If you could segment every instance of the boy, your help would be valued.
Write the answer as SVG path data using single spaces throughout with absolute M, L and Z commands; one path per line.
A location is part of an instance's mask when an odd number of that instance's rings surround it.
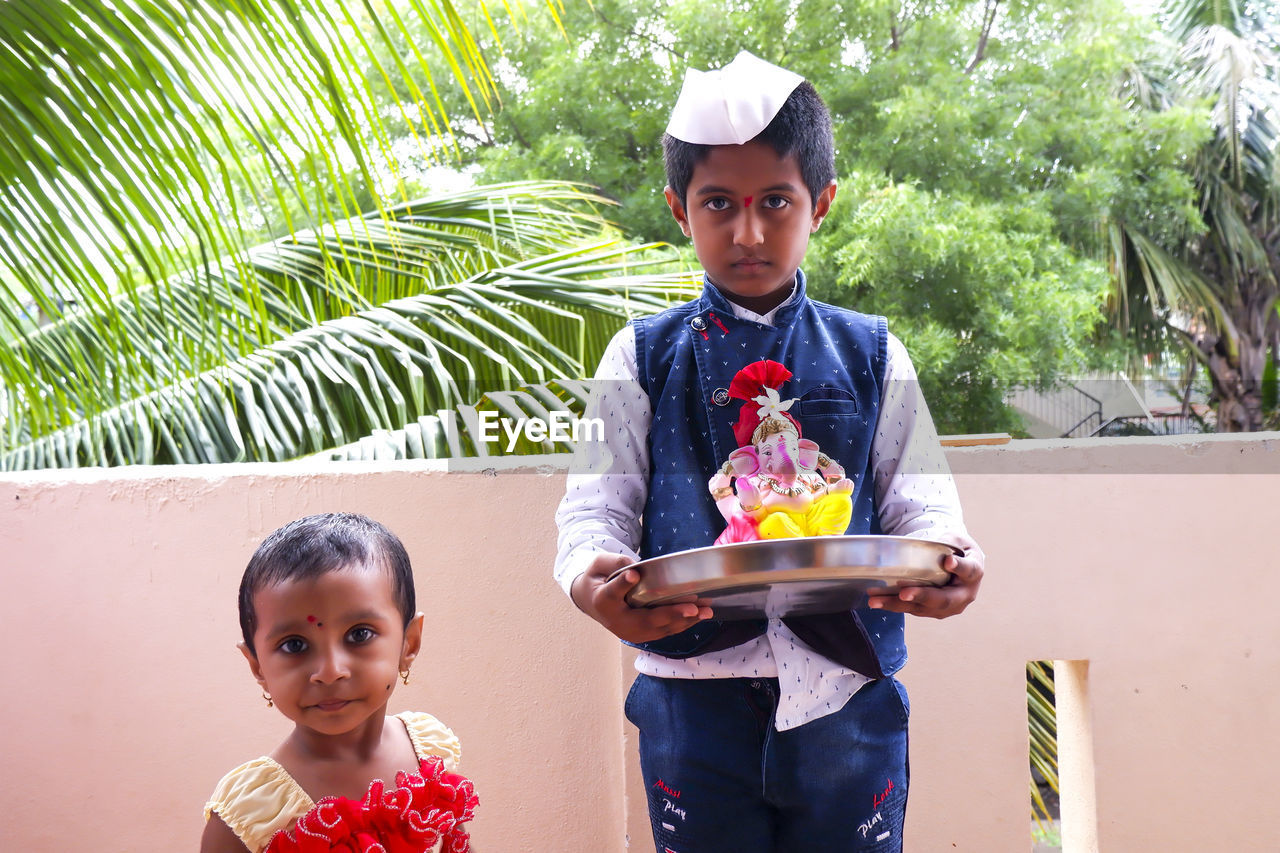
M 640 754 L 658 853 L 899 850 L 908 785 L 905 694 L 893 675 L 905 662 L 902 613 L 943 618 L 961 612 L 975 596 L 982 576 L 983 556 L 965 531 L 956 494 L 907 354 L 880 319 L 809 301 L 800 267 L 810 236 L 826 217 L 836 191 L 830 118 L 819 96 L 801 77 L 744 53 L 718 72 L 689 71 L 664 139 L 668 204 L 707 273 L 700 299 L 632 323 L 614 338 L 601 361 L 591 407 L 608 425 L 603 445 L 585 445 L 556 518 L 561 532 L 555 575 L 577 606 L 623 640 L 642 649 L 625 713 L 640 730 Z M 952 579 L 945 587 L 882 591 L 850 614 L 718 623 L 711 609 L 698 601 L 634 610 L 623 599 L 640 577 L 624 567 L 636 560 L 711 544 L 726 525 L 706 484 L 737 445 L 734 424 L 737 371 L 766 359 L 787 367 L 786 402 L 773 393 L 774 409 L 842 465 L 854 483 L 848 533 L 912 535 L 951 542 L 965 553 L 944 561 Z

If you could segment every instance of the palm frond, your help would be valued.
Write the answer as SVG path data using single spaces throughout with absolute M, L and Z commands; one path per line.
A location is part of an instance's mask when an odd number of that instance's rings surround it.
M 302 0 L 287 3 L 257 0 L 229 4 L 207 0 L 153 0 L 131 3 L 84 0 L 9 0 L 0 19 L 5 50 L 0 53 L 0 103 L 11 118 L 0 146 L 0 186 L 10 209 L 0 214 L 5 229 L 30 235 L 32 225 L 64 236 L 69 230 L 96 231 L 104 215 L 155 282 L 185 254 L 175 225 L 203 246 L 237 250 L 235 234 L 222 225 L 233 197 L 219 194 L 233 173 L 252 174 L 253 159 L 269 152 L 239 150 L 241 139 L 314 154 L 317 161 L 301 170 L 268 160 L 275 193 L 294 194 L 317 219 L 343 219 L 359 212 L 355 197 L 333 155 L 349 156 L 364 179 L 378 183 L 363 134 L 386 138 L 385 123 L 369 93 L 370 81 L 355 75 L 347 46 L 359 29 L 351 18 L 355 4 Z M 467 31 L 452 25 L 441 43 L 447 50 L 475 52 Z M 458 19 L 449 0 L 414 5 L 428 19 Z M 487 76 L 473 68 L 458 79 L 467 90 L 487 87 Z M 69 282 L 82 281 L 82 274 L 68 264 L 60 270 Z M 430 79 L 431 68 L 420 62 L 413 71 Z M 305 191 L 303 177 L 319 180 Z
M 572 452 L 572 427 L 567 426 L 564 435 L 549 432 L 543 440 L 534 442 L 520 430 L 513 445 L 507 432 L 498 428 L 499 418 L 506 418 L 513 432 L 522 423 L 535 419 L 545 424 L 553 423 L 557 417 L 582 417 L 589 392 L 588 383 L 581 380 L 554 380 L 549 382 L 523 385 L 514 389 L 488 392 L 474 402 L 420 417 L 396 430 L 377 430 L 355 442 L 323 452 L 318 457 L 338 461 L 359 461 L 448 458 L 463 458 Z
M 1237 191 L 1243 190 L 1248 171 L 1246 159 L 1251 148 L 1254 157 L 1272 148 L 1276 138 L 1256 138 L 1272 125 L 1267 118 L 1269 111 L 1280 105 L 1280 89 L 1276 81 L 1277 59 L 1266 46 L 1227 26 L 1212 24 L 1192 29 L 1185 37 L 1180 54 L 1182 86 L 1190 96 L 1209 99 L 1212 104 L 1212 116 L 1226 161 L 1226 171 Z M 1245 137 L 1251 134 L 1255 137 L 1247 147 Z
M 234 359 L 284 335 L 406 295 L 430 291 L 529 256 L 561 251 L 600 230 L 602 222 L 589 205 L 605 202 L 573 185 L 552 182 L 530 182 L 487 187 L 417 200 L 388 209 L 385 214 L 360 217 L 254 247 L 240 257 L 167 278 L 160 286 L 145 286 L 112 296 L 108 304 L 78 310 L 47 326 L 25 332 L 0 351 L 0 373 L 32 403 L 32 428 L 65 426 L 65 418 L 113 404 L 129 395 L 143 394 Z M 15 327 L 20 323 L 19 308 L 0 300 L 0 313 Z M 41 411 L 42 391 L 57 384 L 59 403 Z
M 1238 362 L 1240 352 L 1266 346 L 1280 283 L 1280 268 L 1273 243 L 1280 221 L 1280 64 L 1275 35 L 1276 13 L 1270 6 L 1230 0 L 1168 0 L 1159 15 L 1166 36 L 1153 41 L 1153 47 L 1167 49 L 1166 61 L 1152 63 L 1145 69 L 1156 78 L 1148 88 L 1131 87 L 1136 93 L 1162 91 L 1161 97 L 1132 97 L 1135 108 L 1166 110 L 1181 104 L 1207 110 L 1208 137 L 1186 169 L 1195 187 L 1203 230 L 1196 234 L 1148 236 L 1141 222 L 1111 223 L 1110 255 L 1116 289 L 1112 302 L 1121 330 L 1135 336 L 1148 353 L 1162 348 L 1145 346 L 1170 333 L 1212 375 L 1213 401 L 1235 411 L 1257 412 L 1252 400 L 1262 378 L 1257 374 L 1265 360 L 1246 366 Z M 1261 428 L 1252 414 L 1248 419 L 1220 418 L 1219 429 Z
M 0 252 L 0 300 L 16 305 L 30 303 L 45 316 L 60 318 L 68 305 L 105 312 L 110 318 L 98 327 L 117 333 L 103 345 L 127 350 L 137 331 L 131 319 L 111 314 L 120 303 L 112 297 L 145 284 L 158 287 L 177 271 L 216 274 L 203 284 L 211 294 L 231 280 L 244 289 L 225 298 L 249 304 L 249 315 L 230 314 L 244 352 L 260 340 L 269 311 L 247 252 L 267 226 L 271 240 L 385 208 L 407 197 L 392 139 L 407 134 L 418 140 L 416 157 L 439 160 L 449 146 L 450 120 L 434 95 L 436 63 L 459 84 L 479 120 L 495 95 L 489 71 L 453 0 L 413 0 L 404 18 L 388 4 L 346 0 L 138 0 L 11 0 L 0 5 Z M 433 42 L 430 60 L 416 47 L 402 58 L 393 47 L 421 29 Z M 416 100 L 386 113 L 379 93 L 400 87 Z M 226 299 L 192 301 L 187 309 L 216 316 Z M 10 316 L 0 317 L 1 338 L 11 338 L 19 327 Z
M 1216 288 L 1188 264 L 1151 239 L 1141 230 L 1121 221 L 1114 221 L 1109 224 L 1110 243 L 1117 288 L 1115 314 L 1127 324 L 1121 327 L 1126 332 L 1148 321 L 1169 322 L 1172 314 L 1191 310 L 1220 327 L 1228 325 L 1229 319 Z
M 1029 737 L 1030 746 L 1029 751 L 1031 768 L 1043 778 L 1054 793 L 1059 793 L 1058 767 L 1057 758 L 1055 689 L 1052 663 L 1048 661 L 1032 660 L 1026 664 Z M 1033 816 L 1038 824 L 1053 817 L 1033 777 L 1030 783 Z
M 604 202 L 566 183 L 510 183 L 420 200 L 388 209 L 389 220 L 373 214 L 250 248 L 243 259 L 224 259 L 201 270 L 173 275 L 158 286 L 141 287 L 110 297 L 110 304 L 74 311 L 52 324 L 25 333 L 0 354 L 12 377 L 23 377 L 37 386 L 77 372 L 86 380 L 83 405 L 92 405 L 103 375 L 136 394 L 239 356 L 284 334 L 395 298 L 437 287 L 533 254 L 558 251 L 600 230 L 600 221 L 583 202 Z M 22 322 L 19 306 L 0 301 L 0 314 L 15 327 Z M 125 357 L 103 340 L 115 332 L 122 336 Z
M 1184 40 L 1195 31 L 1210 26 L 1219 26 L 1238 33 L 1245 21 L 1244 9 L 1241 0 L 1167 0 L 1160 11 L 1164 29 L 1179 41 Z
M 475 399 L 480 389 L 500 388 L 561 375 L 582 375 L 583 358 L 573 347 L 548 338 L 538 326 L 543 317 L 576 318 L 579 324 L 607 321 L 616 327 L 631 313 L 649 312 L 664 307 L 679 276 L 643 273 L 660 260 L 647 249 L 611 243 L 580 248 L 496 268 L 420 295 L 405 297 L 298 331 L 236 360 L 94 414 L 61 429 L 10 443 L 0 457 L 0 469 L 285 459 L 319 452 Z
M 11 0 L 0 5 L 0 448 L 5 467 L 290 458 L 398 425 L 515 383 L 579 374 L 628 312 L 660 308 L 672 279 L 649 274 L 655 256 L 641 247 L 581 246 L 603 232 L 596 197 L 568 184 L 511 185 L 410 201 L 401 160 L 405 135 L 417 140 L 416 159 L 443 157 L 453 141 L 433 72 L 455 79 L 478 121 L 494 101 L 493 80 L 455 0 L 259 0 Z

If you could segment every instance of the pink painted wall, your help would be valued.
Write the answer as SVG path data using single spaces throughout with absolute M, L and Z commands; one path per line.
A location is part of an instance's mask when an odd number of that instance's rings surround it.
M 432 643 L 392 707 L 428 709 L 456 729 L 464 745 L 463 770 L 475 779 L 483 800 L 473 834 L 484 853 L 616 851 L 647 848 L 629 733 L 620 715 L 629 659 L 611 638 L 572 608 L 548 577 L 555 539 L 550 518 L 563 483 L 559 467 L 445 473 L 443 467 L 408 463 L 333 466 L 310 464 L 113 470 L 0 476 L 0 575 L 8 589 L 0 604 L 5 699 L 0 737 L 0 851 L 165 851 L 195 847 L 204 799 L 225 770 L 276 745 L 289 723 L 265 705 L 236 648 L 235 585 L 259 538 L 290 518 L 340 508 L 374 515 L 402 535 L 413 558 Z M 1268 783 L 1280 761 L 1280 624 L 1268 607 L 1277 566 L 1274 538 L 1280 498 L 1280 436 L 1265 438 L 1132 442 L 1016 442 L 1006 447 L 950 451 L 972 529 L 989 553 L 989 573 L 980 600 L 961 618 L 910 626 L 913 774 L 907 850 L 1028 851 L 1024 663 L 1029 658 L 1089 659 L 1100 847 L 1105 850 L 1273 850 L 1280 820 Z
M 450 475 L 415 465 L 366 467 L 281 465 L 117 470 L 11 477 L 0 480 L 0 563 L 8 590 L 0 606 L 5 694 L 0 746 L 1 850 L 64 851 L 168 851 L 194 848 L 202 828 L 202 805 L 223 772 L 276 746 L 291 726 L 277 711 L 268 709 L 235 644 L 239 638 L 235 599 L 239 577 L 258 540 L 277 526 L 303 514 L 339 509 L 368 513 L 400 533 L 414 561 L 420 609 L 427 613 L 428 637 L 410 685 L 397 688 L 392 707 L 429 710 L 453 728 L 463 742 L 463 770 L 475 780 L 483 800 L 473 837 L 489 853 L 535 849 L 598 851 L 618 849 L 621 820 L 620 695 L 616 642 L 580 618 L 548 576 L 553 553 L 551 509 L 563 487 L 559 475 L 528 473 Z

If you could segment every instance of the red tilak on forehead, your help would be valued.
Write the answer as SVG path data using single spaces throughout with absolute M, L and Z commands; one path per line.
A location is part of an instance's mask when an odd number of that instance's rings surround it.
M 744 207 L 748 207 L 752 204 L 753 196 L 745 196 L 744 203 Z
M 308 615 L 307 617 L 307 621 L 311 623 L 315 623 L 318 619 L 313 615 Z

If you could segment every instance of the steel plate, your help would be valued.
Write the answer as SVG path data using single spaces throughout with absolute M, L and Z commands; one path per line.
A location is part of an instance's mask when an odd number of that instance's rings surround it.
M 643 560 L 628 567 L 640 571 L 641 579 L 626 598 L 632 606 L 658 606 L 691 596 L 711 605 L 716 619 L 739 619 L 839 612 L 862 604 L 868 589 L 943 585 L 951 575 L 940 567 L 945 555 L 960 553 L 948 544 L 922 539 L 896 536 L 829 536 L 765 540 L 700 548 Z

